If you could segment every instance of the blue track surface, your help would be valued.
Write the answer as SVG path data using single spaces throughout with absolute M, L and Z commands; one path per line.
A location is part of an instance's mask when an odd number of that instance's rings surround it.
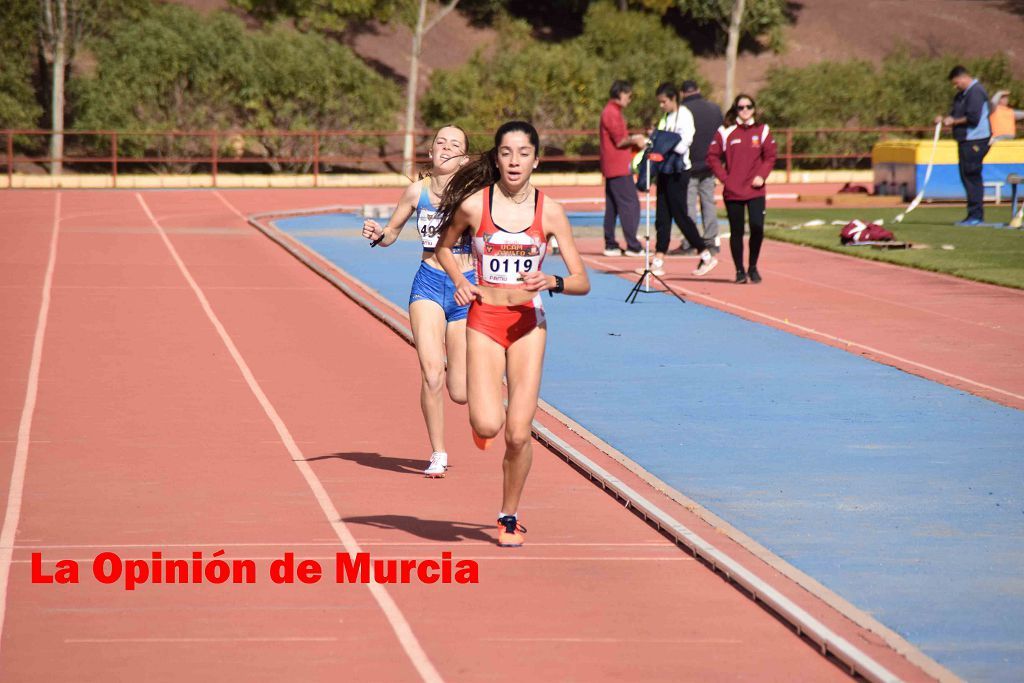
M 549 345 L 542 390 L 543 398 L 652 472 L 907 638 L 935 659 L 969 681 L 1020 681 L 1024 672 L 1024 413 L 835 349 L 693 303 L 684 304 L 666 295 L 641 295 L 634 306 L 623 303 L 631 283 L 615 276 L 592 272 L 592 293 L 586 297 L 544 297 L 549 314 Z M 362 222 L 353 216 L 329 215 L 278 220 L 276 225 L 404 308 L 419 256 L 419 242 L 401 240 L 388 249 L 370 249 L 355 227 Z M 560 259 L 549 258 L 545 268 L 564 275 Z

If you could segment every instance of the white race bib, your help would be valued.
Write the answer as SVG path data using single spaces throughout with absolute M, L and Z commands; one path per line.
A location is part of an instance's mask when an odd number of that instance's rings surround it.
M 436 248 L 439 238 L 439 227 L 440 217 L 437 212 L 429 211 L 422 209 L 418 212 L 417 219 L 417 226 L 422 242 L 423 249 L 432 249 Z
M 491 240 L 479 240 L 481 271 L 481 281 L 487 284 L 512 286 L 521 284 L 524 273 L 539 271 L 543 256 L 542 248 L 527 234 L 509 234 L 495 233 Z

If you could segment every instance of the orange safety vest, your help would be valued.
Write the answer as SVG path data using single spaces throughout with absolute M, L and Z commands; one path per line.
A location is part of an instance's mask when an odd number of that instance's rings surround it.
M 1003 136 L 1014 137 L 1016 130 L 1014 111 L 1011 107 L 999 105 L 990 115 L 990 121 L 991 133 L 993 137 Z

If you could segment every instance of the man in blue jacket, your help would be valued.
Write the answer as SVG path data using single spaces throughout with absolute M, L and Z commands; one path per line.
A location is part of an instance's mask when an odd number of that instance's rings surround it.
M 957 90 L 950 114 L 944 117 L 936 117 L 936 121 L 952 127 L 954 138 L 957 142 L 960 177 L 967 197 L 967 217 L 955 225 L 964 226 L 978 225 L 984 223 L 984 186 L 982 177 L 983 160 L 989 149 L 989 142 L 991 135 L 988 97 L 982 85 L 963 66 L 957 65 L 950 71 L 949 78 Z

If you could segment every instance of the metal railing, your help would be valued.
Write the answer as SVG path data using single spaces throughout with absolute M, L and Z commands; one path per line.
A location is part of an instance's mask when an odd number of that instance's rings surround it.
M 321 173 L 400 171 L 402 164 L 402 131 L 341 130 L 307 131 L 149 131 L 71 130 L 64 132 L 64 152 L 60 159 L 53 159 L 47 151 L 52 131 L 8 129 L 0 131 L 6 147 L 2 160 L 11 188 L 15 169 L 18 165 L 45 172 L 54 161 L 60 161 L 65 171 L 76 173 L 99 173 L 112 176 L 116 188 L 118 176 L 128 173 L 208 173 L 215 187 L 222 173 L 298 173 L 311 175 L 313 186 L 319 186 Z M 867 167 L 874 142 L 891 137 L 927 137 L 932 127 L 887 127 L 879 128 L 786 128 L 773 131 L 780 151 L 778 163 L 788 182 L 794 169 Z M 573 171 L 592 171 L 598 168 L 598 132 L 594 130 L 545 130 L 541 135 L 545 167 Z M 433 131 L 416 130 L 416 149 L 425 149 Z M 470 133 L 470 140 L 490 142 L 491 132 Z M 427 158 L 419 156 L 415 162 L 424 164 Z M 825 147 L 829 152 L 813 151 Z

